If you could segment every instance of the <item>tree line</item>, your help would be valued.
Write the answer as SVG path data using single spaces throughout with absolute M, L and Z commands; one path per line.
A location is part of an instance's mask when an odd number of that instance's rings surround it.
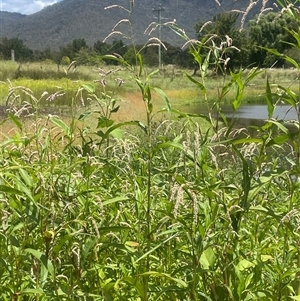
M 275 49 L 281 53 L 285 53 L 297 61 L 300 60 L 300 52 L 291 46 L 294 41 L 290 32 L 294 30 L 297 31 L 297 25 L 289 15 L 272 12 L 258 16 L 251 21 L 247 29 L 240 29 L 239 14 L 234 12 L 224 12 L 215 16 L 210 22 L 199 21 L 195 26 L 196 35 L 197 39 L 206 45 L 212 42 L 216 50 L 220 49 L 220 45 L 228 44 L 224 51 L 224 59 L 228 58 L 228 69 L 253 66 L 266 67 L 282 67 L 285 62 L 273 54 L 266 49 Z M 145 65 L 154 66 L 158 65 L 158 52 L 157 47 L 144 47 L 144 45 L 135 45 L 135 47 L 126 44 L 121 40 L 114 40 L 110 43 L 98 41 L 92 46 L 88 46 L 84 38 L 75 39 L 70 43 L 61 47 L 58 51 L 47 48 L 43 51 L 32 50 L 27 47 L 21 39 L 3 37 L 0 43 L 0 59 L 9 60 L 11 57 L 11 50 L 13 49 L 15 53 L 15 57 L 17 61 L 41 61 L 49 59 L 59 64 L 68 64 L 73 61 L 85 65 L 96 65 L 102 62 L 102 56 L 116 53 L 124 58 L 128 63 L 135 64 L 135 50 L 140 51 L 143 56 Z M 175 46 L 163 41 L 167 49 L 161 47 L 161 60 L 164 65 L 172 64 L 184 68 L 193 68 L 193 58 L 188 47 L 183 49 L 179 46 Z M 116 64 L 117 62 L 113 60 L 104 60 L 108 64 Z M 205 53 L 205 46 L 201 51 Z M 206 48 L 211 48 L 211 44 Z

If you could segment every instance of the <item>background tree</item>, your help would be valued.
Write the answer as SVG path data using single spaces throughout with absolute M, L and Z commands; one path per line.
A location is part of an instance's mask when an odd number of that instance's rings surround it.
M 135 50 L 133 46 L 128 46 L 127 49 L 126 53 L 124 54 L 124 58 L 126 61 L 127 62 L 132 65 L 135 65 L 137 62 Z M 139 49 L 143 46 L 136 45 L 135 49 Z
M 178 65 L 179 61 L 179 58 L 182 52 L 180 47 L 174 46 L 164 41 L 165 42 L 163 42 L 167 49 L 162 48 L 162 53 L 161 51 L 162 57 L 162 63 L 165 65 L 171 64 L 174 65 Z
M 68 57 L 70 60 L 71 61 L 75 60 L 76 56 L 80 51 L 82 49 L 88 49 L 87 43 L 86 43 L 85 39 L 81 38 L 77 39 L 75 39 L 70 43 L 60 48 L 60 57 Z
M 293 19 L 287 14 L 277 13 L 271 12 L 261 16 L 250 22 L 249 37 L 249 46 L 250 52 L 249 61 L 250 63 L 264 67 L 278 66 L 281 67 L 284 62 L 278 57 L 273 55 L 266 50 L 261 47 L 275 49 L 279 52 L 283 53 L 288 50 L 291 46 L 284 42 L 294 42 L 294 39 L 286 29 L 293 29 L 297 30 L 297 25 Z
M 247 36 L 246 31 L 240 29 L 237 23 L 239 17 L 239 13 L 233 12 L 223 12 L 213 17 L 212 21 L 207 22 L 201 21 L 195 25 L 195 27 L 198 39 L 201 40 L 211 37 L 211 43 L 214 43 L 218 48 L 225 43 L 227 44 L 223 59 L 225 60 L 230 57 L 230 59 L 227 66 L 229 70 L 238 67 L 238 68 L 247 64 L 248 60 L 247 40 Z
M 107 51 L 103 53 L 100 53 L 104 55 L 109 54 L 107 55 L 114 54 L 114 55 L 116 54 L 119 56 L 124 57 L 125 54 L 127 50 L 127 46 L 124 44 L 122 40 L 113 40 L 112 44 L 108 46 L 105 50 Z M 106 60 L 104 61 L 108 64 L 116 65 L 119 63 L 115 60 Z
M 158 48 L 155 46 L 151 46 L 149 47 L 144 47 L 142 51 L 140 52 L 143 57 L 143 61 L 145 65 L 152 66 L 158 66 L 159 57 L 158 56 Z
M 73 53 L 77 53 L 83 48 L 88 48 L 87 44 L 84 38 L 80 38 L 78 39 L 74 39 L 72 42 L 72 49 Z
M 109 44 L 102 42 L 98 40 L 96 43 L 95 42 L 93 48 L 96 53 L 100 55 L 104 55 L 108 53 L 108 50 L 111 46 Z
M 15 54 L 15 57 L 16 61 L 31 61 L 33 58 L 33 51 L 28 48 L 23 42 L 23 41 L 17 38 L 13 38 L 11 39 L 4 37 L 1 42 L 0 47 L 0 52 L 2 55 L 3 59 L 7 60 L 11 59 L 11 50 L 14 50 Z

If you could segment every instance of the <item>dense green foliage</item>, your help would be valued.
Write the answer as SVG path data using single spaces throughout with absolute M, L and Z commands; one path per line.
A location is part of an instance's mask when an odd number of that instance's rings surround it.
M 271 13 L 261 15 L 259 19 L 253 20 L 250 25 L 249 40 L 251 46 L 249 54 L 250 58 L 250 62 L 258 64 L 266 67 L 275 65 L 280 66 L 284 65 L 284 60 L 277 57 L 268 52 L 266 48 L 271 49 L 275 49 L 281 53 L 283 53 L 292 47 L 289 43 L 294 42 L 294 38 L 286 29 L 293 30 L 297 29 L 297 24 L 293 18 L 287 14 L 283 14 L 279 15 L 273 12 L 269 12 Z M 262 49 L 263 46 L 266 49 Z
M 209 85 L 208 72 L 212 67 L 219 71 L 218 97 L 208 108 L 208 115 L 191 115 L 175 110 L 166 94 L 152 83 L 158 70 L 148 73 L 141 54 L 134 48 L 137 65 L 131 65 L 117 55 L 106 57 L 127 68 L 127 81 L 131 80 L 140 90 L 140 99 L 145 111 L 145 121 L 129 120 L 119 123 L 114 118 L 122 105 L 108 89 L 108 82 L 116 79 L 105 74 L 100 92 L 92 84 L 82 84 L 72 99 L 69 121 L 52 115 L 42 116 L 40 112 L 43 95 L 39 98 L 26 87 L 11 85 L 6 100 L 11 112 L 3 125 L 16 129 L 1 140 L 0 148 L 0 218 L 0 295 L 3 300 L 137 300 L 145 301 L 156 300 L 244 300 L 300 300 L 299 270 L 300 266 L 299 232 L 300 220 L 299 204 L 300 172 L 300 138 L 299 91 L 279 84 L 273 87 L 266 78 L 265 97 L 269 117 L 262 126 L 253 126 L 255 133 L 235 127 L 235 121 L 227 119 L 221 107 L 225 97 L 233 89 L 232 106 L 237 111 L 244 100 L 245 87 L 263 72 L 255 68 L 245 72 L 230 72 L 230 79 L 226 75 L 226 45 L 218 51 L 204 39 L 202 43 L 190 43 L 192 56 L 199 65 L 200 77 L 186 76 L 207 99 Z M 273 118 L 276 106 L 283 102 L 299 112 L 291 131 L 284 121 Z M 159 112 L 154 110 L 154 94 L 164 99 L 165 108 Z M 298 11 L 292 4 L 287 12 L 295 22 L 300 23 Z M 297 43 L 292 47 L 300 48 L 300 31 L 289 30 Z M 300 72 L 300 64 L 284 54 L 284 58 Z M 83 111 L 79 104 L 87 100 L 94 104 Z M 58 93 L 45 96 L 54 102 L 58 99 Z M 110 72 L 118 79 L 118 66 Z M 187 38 L 180 30 L 173 27 L 183 38 Z M 25 118 L 19 117 L 28 110 L 30 114 Z M 281 55 L 278 51 L 269 49 L 273 55 Z

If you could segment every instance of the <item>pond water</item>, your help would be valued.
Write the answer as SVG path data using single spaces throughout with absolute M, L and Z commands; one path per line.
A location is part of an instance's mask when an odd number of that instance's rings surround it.
M 248 105 L 241 105 L 237 111 L 233 112 L 232 106 L 227 105 L 222 107 L 222 109 L 226 117 L 230 119 L 235 118 L 238 124 L 242 126 L 246 126 L 250 124 L 257 125 L 261 124 L 268 119 L 268 110 L 266 105 L 261 105 L 255 104 L 251 105 L 247 104 Z M 297 112 L 295 108 L 287 105 L 281 105 L 276 107 L 275 112 L 274 110 L 273 118 L 279 120 L 283 120 L 287 122 L 294 120 L 298 120 Z M 180 110 L 187 113 L 204 114 L 208 113 L 207 107 L 197 104 L 189 105 L 181 107 Z

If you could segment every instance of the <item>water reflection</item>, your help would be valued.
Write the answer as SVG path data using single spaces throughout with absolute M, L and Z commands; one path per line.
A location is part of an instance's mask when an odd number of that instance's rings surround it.
M 263 125 L 268 118 L 268 110 L 266 105 L 252 104 L 254 105 L 242 105 L 237 111 L 233 111 L 233 107 L 228 105 L 222 107 L 223 112 L 225 116 L 229 119 L 235 119 L 238 125 L 245 127 L 252 125 Z M 288 123 L 294 120 L 298 120 L 297 112 L 295 108 L 287 105 L 281 105 L 276 107 L 272 118 L 274 119 L 286 121 Z M 181 107 L 180 110 L 187 113 L 204 114 L 208 114 L 208 108 L 202 105 L 190 105 Z
M 244 119 L 248 119 L 267 120 L 268 118 L 268 110 L 266 105 L 243 105 L 235 112 L 233 112 L 232 108 L 228 106 L 223 108 L 224 111 L 226 116 L 230 118 Z M 273 116 L 274 119 L 281 120 L 289 121 L 298 119 L 296 109 L 293 107 L 285 105 L 276 106 Z
M 234 112 L 231 106 L 227 105 L 222 107 L 222 109 L 226 117 L 231 118 L 241 119 L 245 119 L 268 120 L 268 110 L 266 105 L 259 105 L 255 104 L 253 105 L 242 105 L 238 110 Z M 298 120 L 296 108 L 286 105 L 276 106 L 273 116 L 274 119 L 281 120 L 289 121 L 294 120 Z M 179 110 L 189 113 L 195 113 L 204 114 L 208 113 L 208 108 L 202 105 L 198 105 L 190 105 L 182 106 Z

